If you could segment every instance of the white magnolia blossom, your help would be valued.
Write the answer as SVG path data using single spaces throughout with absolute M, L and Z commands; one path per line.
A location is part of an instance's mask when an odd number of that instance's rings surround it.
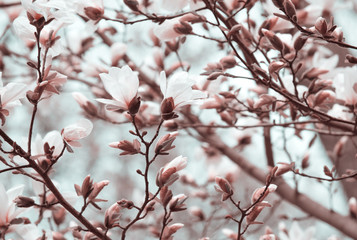
M 164 96 L 164 100 L 167 99 L 172 98 L 174 105 L 173 110 L 177 108 L 177 107 L 181 107 L 188 104 L 194 103 L 196 100 L 204 98 L 208 95 L 198 90 L 193 90 L 192 87 L 196 82 L 191 78 L 187 72 L 178 72 L 174 74 L 167 80 L 164 70 L 160 74 L 160 88 Z
M 334 81 L 334 85 L 336 89 L 336 97 L 343 100 L 348 104 L 349 104 L 353 105 L 357 103 L 357 81 L 356 77 L 357 73 L 357 68 L 355 67 L 344 67 L 346 68 L 341 68 L 337 69 L 335 77 L 333 81 Z
M 282 231 L 279 234 L 279 238 L 282 240 L 316 240 L 313 237 L 315 233 L 315 229 L 314 227 L 310 227 L 304 230 L 302 230 L 297 222 L 293 222 L 289 230 L 286 229 L 283 223 L 282 225 L 281 223 L 280 227 Z
M 121 68 L 113 67 L 109 69 L 109 73 L 103 73 L 99 74 L 102 81 L 104 85 L 105 90 L 113 97 L 113 100 L 109 99 L 95 99 L 102 103 L 106 104 L 106 108 L 113 111 L 121 109 L 124 110 L 128 110 L 130 104 L 136 97 L 139 85 L 139 81 L 138 77 L 136 73 L 132 71 L 130 67 L 127 65 Z
M 81 119 L 76 123 L 68 126 L 63 129 L 61 133 L 63 138 L 70 146 L 78 147 L 82 145 L 77 141 L 79 140 L 86 137 L 91 133 L 93 126 L 92 122 L 87 119 Z
M 2 78 L 2 74 L 0 71 L 0 107 L 0 113 L 6 116 L 10 113 L 8 111 L 12 109 L 13 107 L 21 105 L 20 99 L 25 97 L 26 93 L 27 87 L 25 84 L 19 83 L 9 83 L 5 86 L 3 86 Z
M 111 59 L 112 65 L 117 65 L 119 61 L 119 60 L 123 58 L 127 51 L 127 45 L 123 43 L 119 42 L 117 42 L 113 44 L 110 49 L 111 55 Z
M 14 200 L 17 197 L 22 194 L 24 187 L 23 185 L 16 187 L 12 188 L 6 191 L 3 185 L 0 182 L 0 228 L 7 225 L 8 224 L 22 212 L 26 209 L 17 209 Z
M 45 143 L 49 143 L 48 144 L 50 148 L 54 148 L 52 156 L 54 157 L 59 156 L 64 146 L 63 140 L 60 133 L 57 131 L 51 131 L 46 134 L 44 138 L 43 138 L 38 134 L 35 139 L 33 143 L 32 149 L 33 151 L 32 153 L 35 157 L 36 155 L 40 156 L 44 156 L 45 152 L 44 151 L 44 147 L 43 147 Z
M 174 30 L 174 27 L 175 25 L 180 23 L 179 20 L 180 19 L 169 19 L 171 20 L 167 20 L 163 23 L 154 27 L 153 31 L 157 38 L 163 41 L 169 41 L 173 39 L 183 34 L 181 34 Z

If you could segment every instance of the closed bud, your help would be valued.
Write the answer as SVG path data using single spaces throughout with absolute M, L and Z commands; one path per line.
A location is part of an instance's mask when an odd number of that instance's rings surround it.
M 215 179 L 215 181 L 218 186 L 214 186 L 216 191 L 223 193 L 222 195 L 222 199 L 220 200 L 224 201 L 228 199 L 229 197 L 233 195 L 233 191 L 231 186 L 229 182 L 225 179 L 217 176 Z
M 161 113 L 162 117 L 164 120 L 168 120 L 174 118 L 175 114 L 173 111 L 175 108 L 174 101 L 175 100 L 171 97 L 164 99 L 161 104 Z
M 139 11 L 139 7 L 138 9 L 139 4 L 138 1 L 134 0 L 124 0 L 124 4 L 130 8 L 131 10 L 135 11 Z
M 134 203 L 131 201 L 124 199 L 121 200 L 116 203 L 123 208 L 132 209 L 134 207 Z
M 290 164 L 286 163 L 279 162 L 278 168 L 275 173 L 274 175 L 277 177 L 282 175 L 294 169 L 295 165 L 295 162 L 289 163 Z
M 190 24 L 184 21 L 180 21 L 180 23 L 174 25 L 173 30 L 174 28 L 174 31 L 180 34 L 182 34 L 186 35 L 191 33 L 192 32 L 192 28 Z
M 190 215 L 191 213 L 194 217 L 195 216 L 201 221 L 205 220 L 205 216 L 201 208 L 194 206 L 189 209 Z
M 104 13 L 104 9 L 97 8 L 93 7 L 86 7 L 85 9 L 84 7 L 84 12 L 89 19 L 96 21 L 102 18 L 102 17 Z
M 32 198 L 27 197 L 23 196 L 18 196 L 18 197 L 14 199 L 14 203 L 15 203 L 17 207 L 22 208 L 26 208 L 34 206 L 35 202 Z
M 294 21 L 296 22 L 297 20 L 295 5 L 290 1 L 292 0 L 285 0 L 283 4 L 285 11 L 287 15 L 288 16 Z
M 87 198 L 92 191 L 93 189 L 93 180 L 90 179 L 90 175 L 88 175 L 83 181 L 81 188 L 81 193 L 85 199 L 86 198 Z
M 357 58 L 349 54 L 348 55 L 347 53 L 346 58 L 349 63 L 356 64 L 357 62 Z
M 209 81 L 215 80 L 224 73 L 221 72 L 214 72 L 210 74 L 207 78 L 208 82 Z
M 28 92 L 27 90 L 26 96 L 30 103 L 35 104 L 39 101 L 40 97 L 40 93 L 34 92 L 30 90 Z
M 236 60 L 235 60 L 234 56 L 226 56 L 224 57 L 220 60 L 220 64 L 221 62 L 223 68 L 226 69 L 232 68 L 236 66 L 237 64 Z
M 160 191 L 160 198 L 161 202 L 165 209 L 167 205 L 169 203 L 173 196 L 172 191 L 168 189 L 168 187 L 167 186 L 163 186 Z
M 327 23 L 325 19 L 321 17 L 319 17 L 315 23 L 315 28 L 321 35 L 325 35 L 327 32 Z
M 331 170 L 325 165 L 323 169 L 325 175 L 332 178 L 333 176 Z
M 264 29 L 262 29 L 262 32 L 264 35 L 270 42 L 276 50 L 282 51 L 284 47 L 283 43 L 282 42 L 279 37 L 276 36 L 274 32 Z
M 135 115 L 139 110 L 141 102 L 141 98 L 140 97 L 136 97 L 132 99 L 128 106 L 128 110 L 131 115 Z
M 104 223 L 106 227 L 110 229 L 110 228 L 114 227 L 115 224 L 119 222 L 120 213 L 121 207 L 116 203 L 113 204 L 113 205 L 106 210 L 105 215 L 105 219 Z
M 298 37 L 297 38 L 294 43 L 294 48 L 296 52 L 297 52 L 302 49 L 302 48 L 306 42 L 307 40 L 307 38 L 305 37 L 300 36 Z

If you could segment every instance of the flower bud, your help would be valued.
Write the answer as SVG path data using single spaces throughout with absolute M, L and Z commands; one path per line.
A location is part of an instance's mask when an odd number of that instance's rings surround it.
M 173 28 L 176 33 L 177 31 L 177 33 L 186 35 L 191 33 L 192 32 L 192 28 L 190 24 L 184 21 L 180 21 L 177 25 L 176 23 Z
M 168 120 L 174 118 L 175 114 L 173 111 L 175 108 L 174 101 L 175 100 L 171 97 L 164 99 L 161 104 L 161 113 L 162 117 L 164 120 Z
M 135 115 L 139 110 L 141 102 L 141 98 L 140 97 L 136 97 L 132 99 L 128 106 L 128 110 L 131 115 Z
M 14 203 L 15 203 L 17 207 L 22 208 L 26 208 L 34 206 L 35 202 L 32 198 L 27 197 L 23 196 L 18 196 L 18 197 L 14 199 Z
M 327 32 L 327 23 L 325 19 L 321 17 L 319 17 L 315 23 L 315 28 L 321 35 L 325 35 Z

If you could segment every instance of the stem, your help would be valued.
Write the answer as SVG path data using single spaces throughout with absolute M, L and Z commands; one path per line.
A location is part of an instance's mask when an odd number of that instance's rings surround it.
M 37 110 L 37 103 L 35 103 L 33 108 L 32 115 L 30 123 L 29 131 L 28 136 L 28 154 L 31 155 L 31 151 L 32 139 L 33 130 L 35 118 Z

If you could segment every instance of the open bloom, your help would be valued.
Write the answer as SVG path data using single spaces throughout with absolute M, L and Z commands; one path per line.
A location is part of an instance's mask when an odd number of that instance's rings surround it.
M 353 67 L 347 67 L 345 68 L 337 69 L 336 71 L 337 73 L 334 79 L 334 85 L 336 88 L 336 97 L 339 99 L 345 100 L 346 104 L 353 105 L 357 103 L 357 79 L 356 81 L 357 68 Z
M 279 227 L 281 230 L 279 237 L 282 240 L 314 240 L 315 238 L 313 237 L 315 233 L 315 227 L 310 227 L 306 229 L 302 230 L 297 222 L 293 222 L 289 230 L 288 231 L 282 223 Z
M 188 72 L 181 72 L 175 73 L 171 78 L 167 79 L 164 71 L 162 71 L 160 75 L 160 88 L 164 96 L 164 99 L 161 104 L 161 112 L 164 119 L 167 120 L 171 118 L 173 114 L 172 114 L 175 109 L 182 106 L 193 103 L 195 100 L 200 99 L 206 97 L 206 94 L 198 90 L 193 90 L 192 87 L 194 85 L 194 81 L 190 78 Z
M 0 186 L 0 227 L 8 225 L 8 224 L 22 212 L 24 211 L 23 209 L 19 209 L 15 208 L 15 203 L 13 200 L 22 193 L 24 186 L 20 186 L 12 188 L 7 191 L 6 191 L 4 187 L 1 183 Z
M 91 133 L 93 126 L 93 125 L 90 120 L 85 119 L 81 119 L 76 123 L 68 126 L 63 129 L 61 133 L 63 138 L 66 143 L 72 146 L 76 147 L 80 147 L 82 145 L 77 141 L 79 140 L 86 137 Z
M 9 111 L 12 107 L 16 106 L 21 105 L 19 99 L 25 97 L 26 91 L 27 86 L 25 84 L 17 83 L 10 83 L 5 86 L 3 86 L 2 78 L 1 77 L 2 73 L 0 71 L 0 117 L 3 125 L 5 122 L 5 116 L 9 116 Z
M 107 99 L 96 99 L 100 102 L 106 104 L 107 110 L 115 111 L 120 109 L 123 110 L 128 110 L 132 113 L 137 112 L 140 102 L 138 98 L 136 97 L 139 85 L 138 77 L 136 73 L 132 71 L 130 67 L 127 65 L 121 68 L 114 67 L 110 68 L 108 74 L 104 73 L 99 74 L 101 79 L 103 82 L 105 90 L 113 97 L 113 100 Z
M 38 134 L 33 142 L 32 150 L 33 158 L 36 159 L 41 162 L 42 161 L 47 161 L 47 160 L 50 156 L 54 158 L 58 157 L 61 153 L 62 150 L 64 146 L 64 143 L 60 133 L 57 131 L 51 131 L 46 134 L 44 138 L 43 138 Z

